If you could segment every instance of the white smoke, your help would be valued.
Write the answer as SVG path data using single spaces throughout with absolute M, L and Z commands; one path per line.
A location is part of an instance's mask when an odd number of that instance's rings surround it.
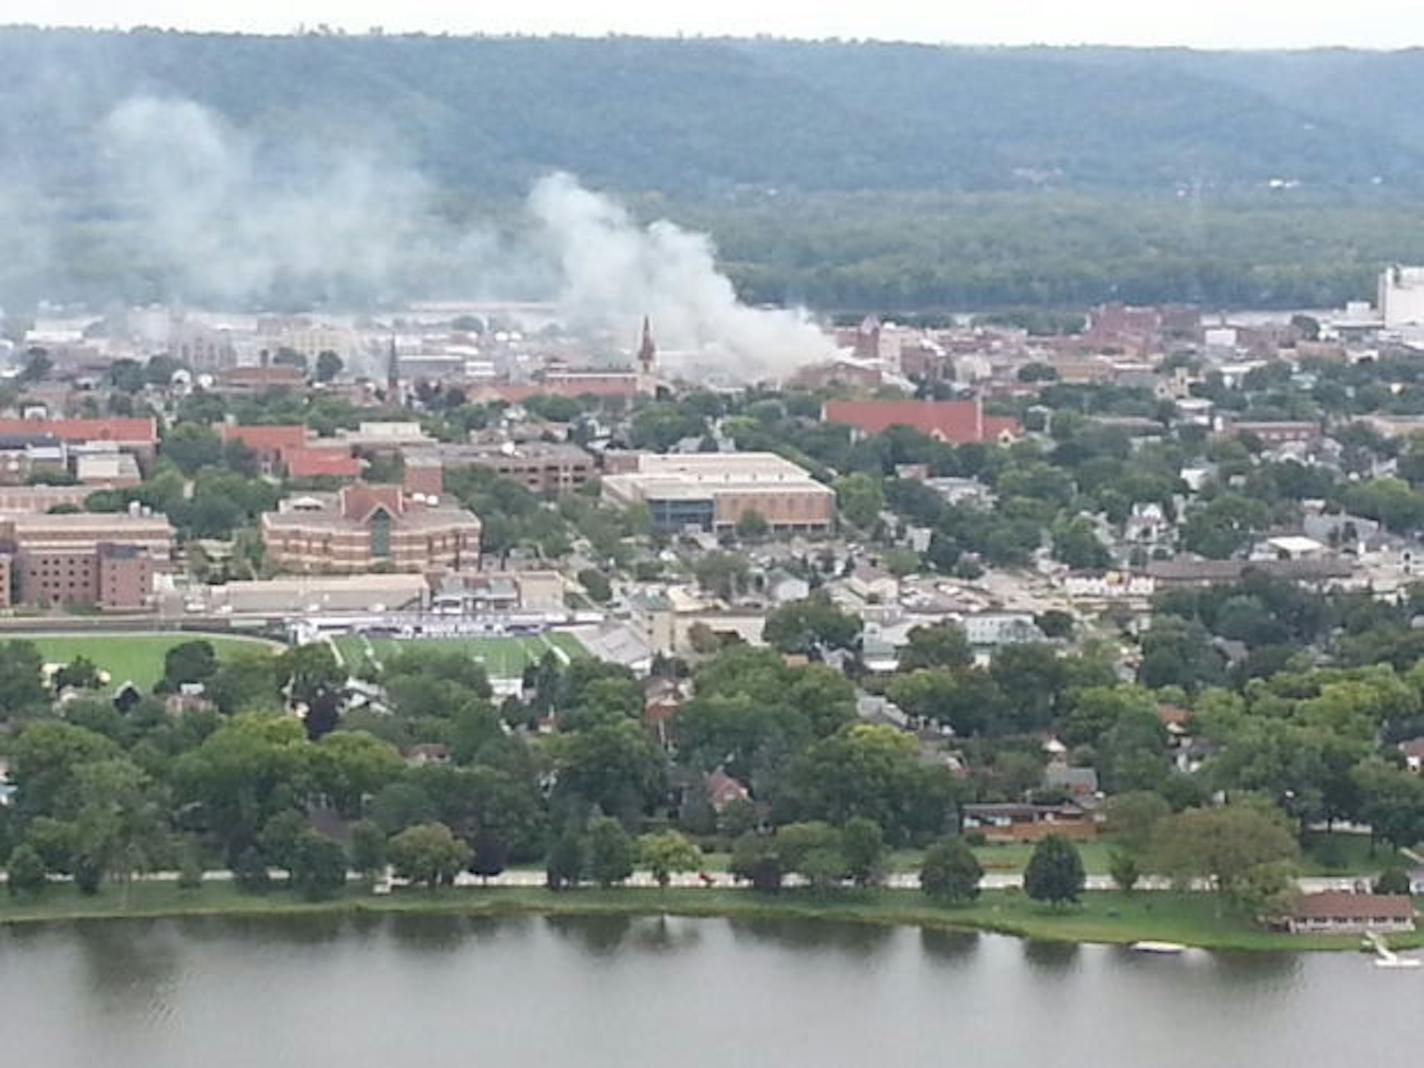
M 537 181 L 526 204 L 539 229 L 537 238 L 558 265 L 562 284 L 556 299 L 573 325 L 615 330 L 649 315 L 661 347 L 690 355 L 691 362 L 714 367 L 738 377 L 758 377 L 836 355 L 829 339 L 801 314 L 785 309 L 755 309 L 740 303 L 729 279 L 716 268 L 714 247 L 706 235 L 689 232 L 663 219 L 640 227 L 621 205 L 580 185 L 572 176 L 560 172 Z
M 288 285 L 373 294 L 397 284 L 415 263 L 429 215 L 427 189 L 418 176 L 349 151 L 322 163 L 306 160 L 298 147 L 289 152 L 296 171 L 280 183 L 264 176 L 258 161 L 258 146 L 196 103 L 143 97 L 124 102 L 107 117 L 100 135 L 120 195 L 141 226 L 150 249 L 182 292 L 199 298 L 238 302 L 269 295 Z
M 750 308 L 738 300 L 730 280 L 718 270 L 711 239 L 662 220 L 642 227 L 613 199 L 586 189 L 568 174 L 554 174 L 535 182 L 519 219 L 473 229 L 457 229 L 439 219 L 430 185 L 413 171 L 348 150 L 317 157 L 296 147 L 260 145 L 194 102 L 143 97 L 125 101 L 110 114 L 101 128 L 101 144 L 122 203 L 142 228 L 146 256 L 156 261 L 174 294 L 190 300 L 252 305 L 295 292 L 325 294 L 346 301 L 403 296 L 467 296 L 554 301 L 570 328 L 635 341 L 637 326 L 646 314 L 673 371 L 696 374 L 701 367 L 739 378 L 775 377 L 799 365 L 835 355 L 832 343 L 799 312 Z

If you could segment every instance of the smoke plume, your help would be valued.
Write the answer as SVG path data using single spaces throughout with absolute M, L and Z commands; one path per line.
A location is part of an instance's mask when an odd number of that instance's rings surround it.
M 743 380 L 779 376 L 797 365 L 835 355 L 829 340 L 797 311 L 751 308 L 738 301 L 731 282 L 717 268 L 711 239 L 662 220 L 644 227 L 612 198 L 586 189 L 570 174 L 552 174 L 535 183 L 517 216 L 457 228 L 439 214 L 435 189 L 414 169 L 390 162 L 391 154 L 332 147 L 319 131 L 293 131 L 279 144 L 263 143 L 192 101 L 138 96 L 118 104 L 96 132 L 108 199 L 137 236 L 123 257 L 159 283 L 162 297 L 222 308 L 290 308 L 316 304 L 354 309 L 419 297 L 555 301 L 569 328 L 631 347 L 644 314 L 649 317 L 666 364 L 672 372 L 700 377 L 706 369 Z M 0 220 L 8 201 L 0 196 Z
M 556 263 L 562 283 L 556 299 L 572 325 L 611 329 L 633 323 L 646 313 L 654 323 L 660 344 L 679 354 L 691 364 L 717 368 L 736 377 L 759 377 L 835 354 L 829 340 L 802 316 L 787 310 L 753 309 L 739 302 L 729 279 L 717 270 L 713 245 L 706 235 L 689 232 L 666 220 L 638 226 L 623 208 L 608 197 L 587 190 L 568 174 L 553 174 L 535 183 L 526 206 L 539 227 L 537 238 Z

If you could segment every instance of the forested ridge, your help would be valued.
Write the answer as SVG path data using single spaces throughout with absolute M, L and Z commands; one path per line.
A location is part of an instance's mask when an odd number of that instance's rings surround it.
M 48 252 L 69 261 L 64 295 L 93 296 L 125 269 L 102 245 L 121 220 L 102 194 L 105 160 L 94 133 L 117 103 L 138 96 L 193 100 L 251 138 L 258 165 L 279 176 L 295 155 L 356 150 L 410 167 L 431 181 L 452 216 L 503 210 L 539 175 L 558 168 L 627 197 L 641 216 L 666 215 L 711 231 L 743 295 L 758 301 L 802 300 L 829 309 L 917 309 L 1075 303 L 1103 299 L 1194 299 L 1210 304 L 1320 304 L 1358 294 L 1382 260 L 1424 258 L 1424 227 L 1418 222 L 1424 123 L 1409 105 L 1424 80 L 1424 52 L 1204 53 L 1174 50 L 931 47 L 906 44 L 716 40 L 342 36 L 253 37 L 140 31 L 124 33 L 0 28 L 0 185 L 40 189 L 61 230 Z M 146 295 L 125 278 L 124 295 Z

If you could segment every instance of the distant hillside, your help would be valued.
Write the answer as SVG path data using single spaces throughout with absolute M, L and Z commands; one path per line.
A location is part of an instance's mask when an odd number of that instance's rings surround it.
M 1184 299 L 1220 306 L 1318 306 L 1364 295 L 1382 262 L 1424 259 L 1424 52 L 1221 53 L 1100 48 L 968 49 L 899 44 L 613 38 L 253 37 L 0 28 L 0 305 L 22 306 L 44 297 L 112 299 L 370 300 L 463 285 L 449 266 L 420 260 L 422 224 L 448 233 L 448 218 L 510 221 L 532 180 L 553 169 L 570 170 L 591 187 L 619 192 L 641 220 L 665 215 L 713 235 L 724 267 L 744 298 L 853 313 Z M 140 97 L 170 102 L 130 129 L 122 153 L 99 133 L 112 114 Z M 296 286 L 284 271 L 294 262 L 303 272 L 343 277 Z
M 0 29 L 0 127 L 9 160 L 71 186 L 95 165 L 83 152 L 90 129 L 116 101 L 137 93 L 190 97 L 276 144 L 287 138 L 379 147 L 414 161 L 451 188 L 510 191 L 555 166 L 619 189 L 701 191 L 749 185 L 820 190 L 1000 190 L 1042 185 L 1158 191 L 1176 185 L 1257 185 L 1278 176 L 1334 187 L 1383 180 L 1414 184 L 1424 162 L 1424 116 L 1415 105 L 1424 82 L 1424 54 L 1301 53 L 1255 55 L 1092 49 L 955 49 L 910 45 L 708 40 L 361 37 L 256 38 L 150 32 L 112 33 Z

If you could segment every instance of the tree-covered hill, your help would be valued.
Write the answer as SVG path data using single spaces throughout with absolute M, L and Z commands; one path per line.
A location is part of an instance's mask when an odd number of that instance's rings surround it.
M 1424 51 L 1232 53 L 1096 48 L 947 48 L 906 44 L 709 39 L 356 36 L 263 37 L 0 27 L 0 307 L 46 297 L 147 300 L 186 295 L 151 242 L 153 189 L 183 189 L 182 167 L 206 166 L 202 143 L 183 161 L 175 146 L 210 135 L 206 122 L 156 138 L 151 127 L 118 158 L 102 132 L 116 109 L 141 98 L 198 104 L 214 122 L 225 156 L 207 171 L 209 202 L 235 216 L 285 184 L 299 189 L 351 156 L 376 163 L 421 188 L 420 208 L 459 220 L 509 217 L 534 178 L 559 168 L 627 201 L 641 220 L 663 216 L 710 232 L 739 291 L 753 301 L 803 301 L 826 311 L 913 311 L 1017 305 L 1188 299 L 1211 305 L 1318 306 L 1367 294 L 1371 276 L 1389 260 L 1424 261 L 1424 110 Z M 375 187 L 348 219 L 378 231 L 385 187 Z M 223 198 L 220 166 L 238 170 L 240 197 Z M 141 193 L 124 183 L 139 156 Z M 207 216 L 187 209 L 182 221 L 201 230 Z
M 1258 55 L 1091 49 L 952 49 L 917 45 L 617 38 L 246 37 L 141 31 L 123 33 L 13 28 L 0 31 L 0 126 L 10 162 L 71 183 L 89 173 L 85 136 L 118 100 L 140 93 L 193 99 L 275 144 L 287 139 L 380 148 L 409 159 L 449 186 L 511 191 L 550 167 L 572 170 L 592 181 L 624 189 L 700 191 L 751 184 L 813 190 L 1008 189 L 1037 185 L 1153 190 L 1208 185 L 1258 185 L 1277 177 L 1336 187 L 1373 181 L 1412 182 L 1424 159 L 1424 122 L 1408 104 L 1424 77 L 1424 54 L 1303 53 Z

